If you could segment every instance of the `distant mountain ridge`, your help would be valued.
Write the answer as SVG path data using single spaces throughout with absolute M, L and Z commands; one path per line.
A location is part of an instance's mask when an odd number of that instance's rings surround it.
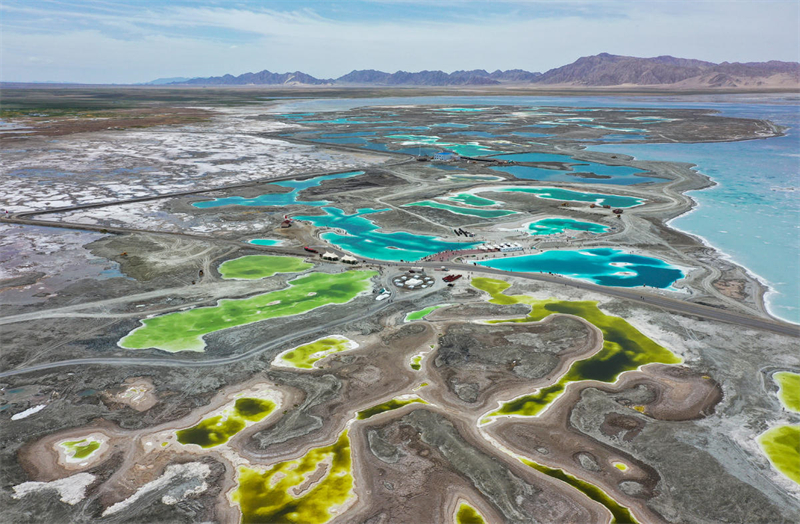
M 183 79 L 168 85 L 328 85 L 351 86 L 415 86 L 518 85 L 535 84 L 569 86 L 648 86 L 667 85 L 685 87 L 800 87 L 800 63 L 779 61 L 717 64 L 705 61 L 664 56 L 641 58 L 602 53 L 581 58 L 570 64 L 541 73 L 519 69 L 489 72 L 485 70 L 455 71 L 449 74 L 441 70 L 413 72 L 399 71 L 392 73 L 374 70 L 355 70 L 335 79 L 319 79 L 299 71 L 291 73 L 274 73 L 267 70 L 235 76 L 228 74 L 218 77 Z

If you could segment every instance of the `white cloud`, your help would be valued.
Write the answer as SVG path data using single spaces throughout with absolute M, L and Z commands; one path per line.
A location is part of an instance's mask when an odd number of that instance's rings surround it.
M 670 55 L 716 61 L 798 60 L 798 5 L 794 2 L 606 2 L 610 14 L 624 9 L 626 16 L 586 16 L 586 2 L 560 2 L 562 9 L 525 15 L 526 10 L 501 9 L 479 18 L 469 16 L 469 5 L 449 18 L 425 17 L 425 6 L 392 2 L 393 11 L 409 12 L 407 17 L 368 18 L 353 16 L 342 22 L 306 9 L 284 12 L 260 9 L 205 7 L 169 7 L 122 13 L 46 10 L 24 7 L 2 8 L 16 19 L 4 28 L 2 39 L 2 80 L 57 80 L 91 82 L 137 82 L 165 76 L 207 76 L 267 69 L 278 72 L 300 70 L 319 77 L 337 77 L 352 69 L 371 68 L 387 70 L 523 68 L 542 71 L 571 62 L 581 56 L 603 52 L 641 56 Z M 25 17 L 38 18 L 38 30 L 24 30 Z

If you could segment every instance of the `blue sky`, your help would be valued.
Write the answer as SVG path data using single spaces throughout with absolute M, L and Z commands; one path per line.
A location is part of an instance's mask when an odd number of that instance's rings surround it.
M 796 0 L 690 0 L 653 1 L 647 0 L 513 0 L 497 2 L 474 0 L 272 1 L 42 0 L 3 0 L 0 4 L 0 78 L 4 81 L 51 81 L 117 83 L 143 82 L 160 77 L 236 74 L 267 69 L 276 72 L 300 70 L 321 78 L 340 76 L 354 69 L 406 70 L 513 69 L 544 71 L 599 52 L 639 56 L 669 55 L 715 61 L 800 60 L 800 3 Z

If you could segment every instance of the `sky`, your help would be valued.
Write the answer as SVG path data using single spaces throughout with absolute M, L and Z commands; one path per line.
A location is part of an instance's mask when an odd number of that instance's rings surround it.
M 665 55 L 714 61 L 800 61 L 800 1 L 796 0 L 652 0 L 512 0 L 497 2 L 482 0 L 225 0 L 190 1 L 186 0 L 2 0 L 0 7 L 0 81 L 47 81 L 93 83 L 139 83 L 163 77 L 201 77 L 269 70 L 274 72 L 301 71 L 320 78 L 335 78 L 355 69 L 403 70 L 522 69 L 542 72 L 600 52 L 643 57 Z

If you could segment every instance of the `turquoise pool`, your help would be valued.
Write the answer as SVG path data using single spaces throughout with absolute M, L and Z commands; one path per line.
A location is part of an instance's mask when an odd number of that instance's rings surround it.
M 460 193 L 455 195 L 444 197 L 445 200 L 461 203 L 472 206 L 483 207 L 497 205 L 497 201 L 485 198 L 469 193 Z
M 482 218 L 497 218 L 517 213 L 515 211 L 494 209 L 482 209 L 468 208 L 450 205 L 432 201 L 426 200 L 403 205 L 402 207 L 412 207 L 416 206 L 421 207 L 426 207 L 444 210 L 452 213 L 477 217 Z
M 458 144 L 446 142 L 442 142 L 440 137 L 436 136 L 422 135 L 389 135 L 384 138 L 401 141 L 402 145 L 434 145 L 441 148 L 451 150 L 462 156 L 481 156 L 496 155 L 503 152 L 499 151 L 494 151 L 476 142 L 470 142 L 463 144 Z
M 575 159 L 567 155 L 543 153 L 520 153 L 496 156 L 497 159 L 524 162 L 538 163 L 543 162 L 559 162 L 568 164 L 570 169 L 552 169 L 528 166 L 503 166 L 491 167 L 492 170 L 506 172 L 520 179 L 599 184 L 629 185 L 652 182 L 658 182 L 666 180 L 662 178 L 637 176 L 645 171 L 641 169 L 625 166 L 616 166 Z M 577 173 L 592 173 L 608 178 L 585 178 L 573 175 Z
M 583 231 L 597 234 L 602 233 L 608 230 L 608 226 L 594 223 L 565 218 L 545 218 L 528 224 L 528 229 L 531 235 L 536 236 L 558 234 L 567 230 L 576 231 Z
M 539 254 L 497 259 L 477 262 L 478 265 L 514 272 L 549 272 L 573 278 L 590 281 L 599 285 L 617 287 L 635 287 L 644 285 L 660 288 L 668 288 L 676 281 L 684 277 L 683 271 L 659 259 L 627 253 L 613 248 L 601 248 L 597 249 L 548 251 Z
M 230 205 L 257 206 L 286 206 L 296 204 L 314 206 L 324 206 L 329 201 L 302 201 L 297 199 L 299 193 L 305 189 L 318 186 L 324 181 L 329 180 L 354 177 L 364 174 L 363 170 L 330 175 L 320 176 L 302 180 L 292 180 L 273 182 L 272 185 L 294 188 L 288 193 L 265 194 L 254 198 L 234 197 L 228 197 L 193 203 L 194 207 L 205 209 Z
M 539 198 L 555 200 L 594 203 L 600 205 L 609 205 L 614 208 L 629 208 L 643 204 L 644 200 L 632 197 L 584 192 L 552 187 L 515 187 L 503 187 L 487 188 L 486 191 L 501 192 L 519 192 L 532 194 Z
M 268 239 L 253 239 L 248 242 L 251 244 L 263 246 L 274 246 L 282 244 L 282 240 Z
M 323 239 L 335 246 L 361 257 L 391 261 L 415 261 L 438 252 L 471 248 L 479 243 L 473 242 L 453 242 L 441 240 L 437 237 L 401 232 L 387 233 L 381 232 L 379 227 L 364 216 L 389 210 L 368 208 L 358 209 L 355 214 L 348 215 L 341 209 L 334 207 L 322 207 L 326 214 L 319 216 L 297 216 L 293 218 L 311 222 L 314 226 L 341 229 L 345 234 L 329 232 L 322 235 Z

